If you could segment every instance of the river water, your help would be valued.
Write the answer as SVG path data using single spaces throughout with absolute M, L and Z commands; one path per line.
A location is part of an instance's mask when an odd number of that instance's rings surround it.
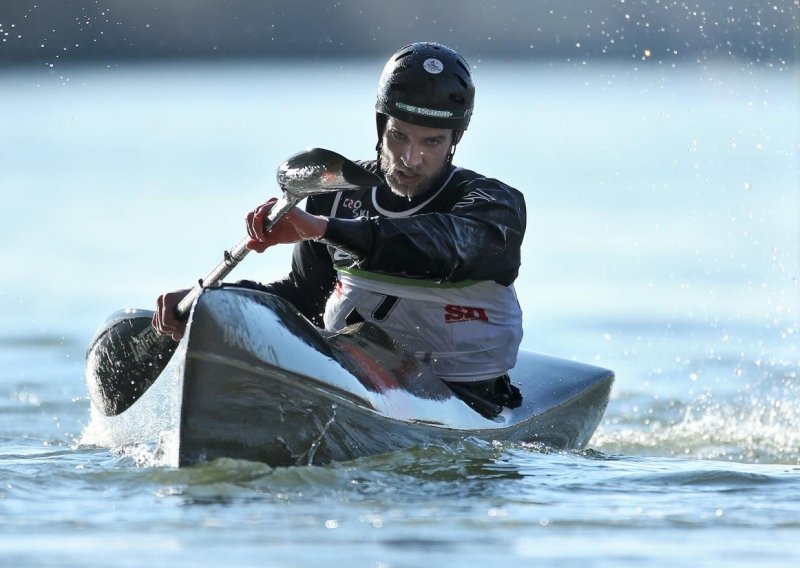
M 329 147 L 353 158 L 370 158 L 374 144 L 373 95 L 381 61 L 315 63 L 125 64 L 4 70 L 0 75 L 0 194 L 0 266 L 0 563 L 5 566 L 264 566 L 481 566 L 505 564 L 547 566 L 788 566 L 800 563 L 800 283 L 800 124 L 797 70 L 744 64 L 534 64 L 479 61 L 477 112 L 455 162 L 523 189 L 530 214 L 518 291 L 525 314 L 523 347 L 612 368 L 618 376 L 607 413 L 586 452 L 558 451 L 534 445 L 465 441 L 457 446 L 420 448 L 328 466 L 272 469 L 262 464 L 225 460 L 181 470 L 161 465 L 150 447 L 102 448 L 82 439 L 91 419 L 83 377 L 83 357 L 91 335 L 107 315 L 122 307 L 151 307 L 158 292 L 191 284 L 243 236 L 243 214 L 275 191 L 275 169 L 284 158 L 307 146 Z M 247 259 L 235 275 L 268 281 L 285 273 L 290 251 L 281 249 Z

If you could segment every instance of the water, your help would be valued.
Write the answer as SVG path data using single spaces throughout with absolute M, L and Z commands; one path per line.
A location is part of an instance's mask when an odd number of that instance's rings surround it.
M 613 368 L 619 375 L 607 414 L 586 452 L 555 451 L 535 445 L 464 442 L 456 447 L 426 447 L 329 466 L 280 469 L 230 459 L 183 470 L 164 467 L 152 447 L 105 449 L 79 443 L 91 419 L 82 377 L 84 351 L 94 330 L 107 315 L 121 307 L 150 307 L 159 291 L 185 286 L 217 263 L 222 250 L 240 241 L 245 211 L 274 192 L 277 163 L 303 147 L 326 146 L 354 158 L 370 157 L 375 135 L 370 111 L 379 61 L 336 64 L 132 65 L 5 71 L 0 77 L 0 162 L 2 283 L 0 293 L 0 563 L 10 566 L 272 565 L 277 566 L 483 566 L 504 561 L 543 566 L 790 566 L 800 561 L 800 386 L 798 251 L 800 124 L 796 70 L 743 65 L 517 65 L 486 61 L 477 65 L 478 112 L 455 161 L 524 189 L 529 207 L 529 226 L 518 290 L 525 313 L 524 347 Z M 286 249 L 247 259 L 234 275 L 268 280 L 282 275 L 290 259 Z

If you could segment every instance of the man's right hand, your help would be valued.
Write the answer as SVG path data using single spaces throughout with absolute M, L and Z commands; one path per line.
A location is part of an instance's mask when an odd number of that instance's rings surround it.
M 152 319 L 152 324 L 155 329 L 163 334 L 171 336 L 173 340 L 177 341 L 181 339 L 185 331 L 186 321 L 180 321 L 175 315 L 175 308 L 178 304 L 190 291 L 190 289 L 184 289 L 160 295 L 157 299 L 157 308 Z
M 328 222 L 326 217 L 312 215 L 299 208 L 294 208 L 289 211 L 276 223 L 269 230 L 265 230 L 265 225 L 269 215 L 277 200 L 272 198 L 249 213 L 246 218 L 247 229 L 250 239 L 246 247 L 259 253 L 276 244 L 290 244 L 305 240 L 321 238 L 325 233 Z

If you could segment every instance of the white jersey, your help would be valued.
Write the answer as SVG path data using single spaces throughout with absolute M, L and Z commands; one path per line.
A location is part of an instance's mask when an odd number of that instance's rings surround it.
M 329 331 L 338 331 L 355 319 L 373 322 L 431 368 L 440 378 L 450 381 L 473 381 L 490 379 L 503 375 L 514 366 L 522 335 L 521 312 L 513 286 L 505 286 L 489 281 L 468 281 L 457 283 L 437 283 L 389 276 L 360 270 L 339 269 L 337 286 L 326 304 L 324 323 Z

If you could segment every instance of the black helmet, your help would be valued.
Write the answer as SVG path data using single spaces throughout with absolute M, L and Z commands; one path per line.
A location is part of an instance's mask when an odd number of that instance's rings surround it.
M 397 51 L 387 62 L 380 78 L 376 107 L 377 113 L 394 117 L 402 121 L 427 127 L 466 130 L 472 114 L 474 102 L 474 88 L 468 63 L 455 51 L 443 45 L 429 42 L 420 42 L 411 44 Z M 379 132 L 381 123 L 386 120 L 379 120 Z

